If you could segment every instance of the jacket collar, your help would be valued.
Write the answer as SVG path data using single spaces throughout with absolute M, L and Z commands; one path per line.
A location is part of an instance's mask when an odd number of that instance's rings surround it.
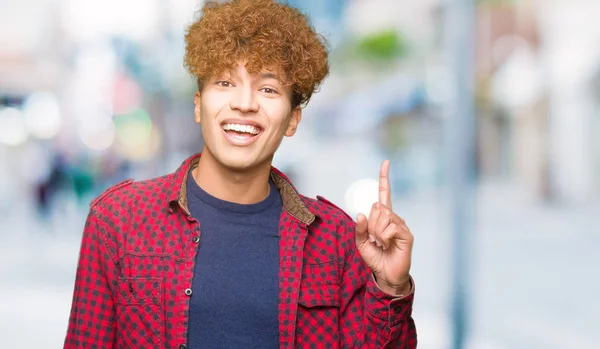
M 273 181 L 280 192 L 283 204 L 283 209 L 292 216 L 304 224 L 308 226 L 315 220 L 315 216 L 306 206 L 303 202 L 300 196 L 287 177 L 280 171 L 272 166 L 270 176 Z M 195 154 L 184 161 L 171 177 L 172 183 L 169 193 L 169 209 L 171 212 L 178 206 L 189 216 L 190 214 L 188 206 L 187 193 L 187 178 L 191 169 L 197 166 L 199 162 L 201 154 Z

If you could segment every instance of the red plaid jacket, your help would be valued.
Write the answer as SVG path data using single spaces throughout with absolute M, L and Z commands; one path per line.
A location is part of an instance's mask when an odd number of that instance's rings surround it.
M 140 182 L 126 181 L 110 188 L 93 201 L 83 234 L 70 317 L 64 348 L 106 349 L 117 348 L 186 348 L 189 297 L 197 248 L 201 234 L 198 222 L 191 217 L 187 206 L 186 181 L 189 170 L 197 164 L 200 156 L 194 156 L 184 162 L 175 173 L 155 179 Z M 279 312 L 280 348 L 416 348 L 416 332 L 412 316 L 413 292 L 402 298 L 391 297 L 379 289 L 355 247 L 354 222 L 343 211 L 321 197 L 316 200 L 299 195 L 283 174 L 273 168 L 271 176 L 281 193 L 283 205 L 279 228 L 280 232 Z

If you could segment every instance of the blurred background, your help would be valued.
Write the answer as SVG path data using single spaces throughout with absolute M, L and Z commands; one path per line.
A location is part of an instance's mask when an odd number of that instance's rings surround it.
M 330 76 L 306 108 L 298 135 L 283 141 L 274 164 L 292 177 L 300 191 L 310 196 L 323 195 L 353 214 L 367 211 L 377 196 L 378 166 L 383 159 L 392 159 L 391 176 L 395 210 L 406 219 L 416 238 L 412 273 L 418 286 L 414 310 L 421 349 L 600 348 L 600 230 L 596 221 L 600 210 L 600 2 L 596 0 L 404 0 L 289 0 L 310 15 L 315 26 L 332 44 Z M 200 130 L 192 120 L 194 81 L 183 68 L 184 30 L 202 4 L 202 0 L 2 0 L 0 12 L 0 348 L 60 348 L 65 334 L 81 235 L 90 200 L 109 186 L 130 177 L 141 180 L 174 171 L 186 157 L 202 149 Z

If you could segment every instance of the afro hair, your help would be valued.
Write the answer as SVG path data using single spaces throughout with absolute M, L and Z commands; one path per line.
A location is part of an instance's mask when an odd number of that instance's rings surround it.
M 329 47 L 325 38 L 316 32 L 305 15 L 293 7 L 280 4 L 273 0 L 233 0 L 225 3 L 210 1 L 202 7 L 200 18 L 191 24 L 187 29 L 185 37 L 186 47 L 184 66 L 198 81 L 199 87 L 212 76 L 232 68 L 241 61 L 245 62 L 249 72 L 259 72 L 264 69 L 279 69 L 283 74 L 284 83 L 292 88 L 292 107 L 306 105 L 315 91 L 317 91 L 329 71 L 328 58 Z

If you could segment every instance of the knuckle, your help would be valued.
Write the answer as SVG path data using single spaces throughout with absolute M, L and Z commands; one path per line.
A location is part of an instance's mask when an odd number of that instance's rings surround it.
M 385 234 L 385 239 L 387 240 L 391 240 L 395 235 L 395 231 L 392 229 L 388 229 L 388 231 L 387 229 L 385 233 L 384 236 Z
M 380 222 L 380 226 L 382 230 L 383 230 L 390 226 L 392 223 L 391 219 L 387 216 L 382 216 Z

